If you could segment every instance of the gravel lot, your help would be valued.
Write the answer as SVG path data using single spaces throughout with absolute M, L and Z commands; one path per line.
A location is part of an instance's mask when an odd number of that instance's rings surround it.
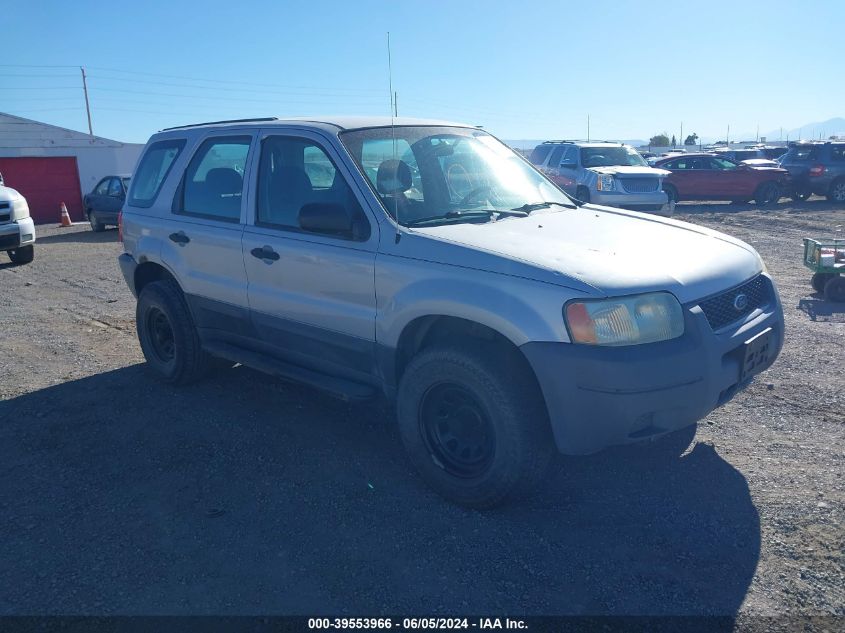
M 779 362 L 748 389 L 699 425 L 694 444 L 683 456 L 670 456 L 663 445 L 617 449 L 586 458 L 569 458 L 541 495 L 519 505 L 483 514 L 454 507 L 430 492 L 410 469 L 401 449 L 391 409 L 381 402 L 347 405 L 310 389 L 278 381 L 244 368 L 221 370 L 206 382 L 185 388 L 163 387 L 146 372 L 134 330 L 134 300 L 118 272 L 116 231 L 94 234 L 85 226 L 40 228 L 35 263 L 15 268 L 0 259 L 0 613 L 129 614 L 515 614 L 832 614 L 845 615 L 845 481 L 845 305 L 826 304 L 809 286 L 810 273 L 801 264 L 801 237 L 845 235 L 845 210 L 815 199 L 762 212 L 749 205 L 679 205 L 679 218 L 721 230 L 752 243 L 764 257 L 781 290 L 787 321 L 787 340 Z

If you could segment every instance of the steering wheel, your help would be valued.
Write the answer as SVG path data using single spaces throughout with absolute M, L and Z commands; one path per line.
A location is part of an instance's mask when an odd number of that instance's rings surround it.
M 483 193 L 490 191 L 492 187 L 488 185 L 483 185 L 473 189 L 462 198 L 459 204 L 462 207 L 466 205 L 474 198 Z

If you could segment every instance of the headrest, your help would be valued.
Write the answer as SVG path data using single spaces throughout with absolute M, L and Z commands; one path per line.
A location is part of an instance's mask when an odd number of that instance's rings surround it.
M 385 195 L 389 195 L 402 193 L 410 189 L 412 185 L 412 177 L 410 167 L 404 161 L 393 159 L 383 161 L 378 167 L 376 187 L 379 193 Z
M 206 174 L 205 184 L 216 193 L 224 193 L 229 194 L 241 192 L 242 187 L 242 176 L 235 170 L 231 168 L 212 168 Z

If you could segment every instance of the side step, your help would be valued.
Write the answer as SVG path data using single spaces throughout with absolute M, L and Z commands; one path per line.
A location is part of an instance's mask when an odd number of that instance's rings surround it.
M 324 374 L 276 359 L 266 355 L 223 342 L 215 341 L 203 342 L 204 349 L 211 354 L 233 362 L 241 364 L 265 373 L 318 388 L 344 400 L 363 400 L 375 397 L 378 392 L 376 388 L 372 386 L 337 377 Z

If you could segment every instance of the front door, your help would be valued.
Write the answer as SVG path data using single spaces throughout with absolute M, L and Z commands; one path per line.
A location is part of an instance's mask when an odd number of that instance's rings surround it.
M 244 263 L 247 276 L 251 318 L 262 342 L 271 345 L 270 352 L 287 361 L 328 374 L 366 381 L 374 376 L 376 305 L 374 279 L 374 266 L 378 241 L 378 225 L 368 214 L 344 164 L 338 159 L 334 149 L 319 136 L 307 131 L 276 132 L 263 131 L 243 241 Z M 303 230 L 299 223 L 299 212 L 307 204 L 310 209 L 342 206 L 352 224 L 352 230 L 344 234 Z

